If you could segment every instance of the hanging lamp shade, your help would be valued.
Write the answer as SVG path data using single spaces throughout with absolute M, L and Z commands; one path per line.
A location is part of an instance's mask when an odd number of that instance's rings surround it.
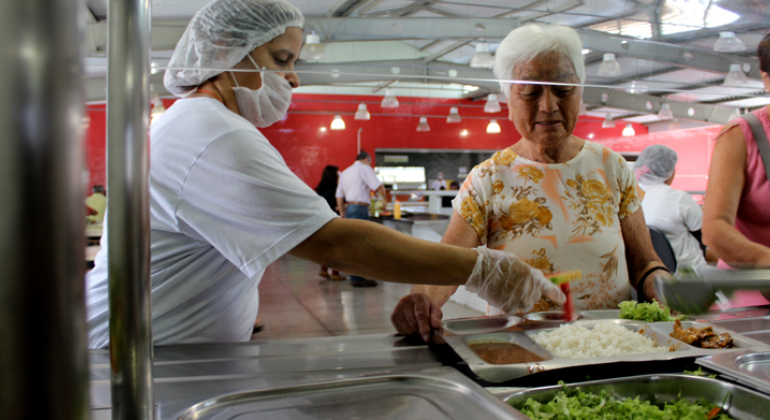
M 635 131 L 632 125 L 633 124 L 627 124 L 625 128 L 624 128 L 622 132 L 622 136 L 627 137 L 632 137 L 635 135 Z
M 495 59 L 489 51 L 489 45 L 483 42 L 476 45 L 476 51 L 472 58 L 470 63 L 470 67 L 475 68 L 490 68 L 494 67 Z
M 391 109 L 398 108 L 399 102 L 396 97 L 394 91 L 389 88 L 386 91 L 385 96 L 380 104 L 384 108 L 389 108 Z
M 602 124 L 602 128 L 614 128 L 615 126 L 615 122 L 611 114 L 607 113 L 606 117 Z
M 487 127 L 487 130 L 486 130 L 488 134 L 497 134 L 501 133 L 501 128 L 497 121 L 493 119 L 494 120 L 491 120 Z
M 736 108 L 729 116 L 728 118 L 728 122 L 729 122 L 737 118 L 740 118 L 741 116 L 741 110 Z
M 362 103 L 358 105 L 358 109 L 355 114 L 354 119 L 357 120 L 370 120 L 371 116 L 367 108 L 366 104 Z
M 501 107 L 496 94 L 490 93 L 487 98 L 487 101 L 484 108 L 484 113 L 496 113 L 501 112 Z
M 661 106 L 660 110 L 658 113 L 658 117 L 662 120 L 669 120 L 673 118 L 673 114 L 668 103 L 662 103 Z
M 741 64 L 730 64 L 730 70 L 726 76 L 723 85 L 730 86 L 739 85 L 747 83 L 748 79 L 745 73 L 742 71 Z
M 346 126 L 344 121 L 340 115 L 335 115 L 330 127 L 331 130 L 345 130 Z
M 447 123 L 458 123 L 462 121 L 462 120 L 459 114 L 458 107 L 450 107 L 450 112 L 447 118 Z
M 746 46 L 740 39 L 736 37 L 734 32 L 727 31 L 719 33 L 719 38 L 714 45 L 714 52 L 738 52 L 746 50 Z
M 306 61 L 322 61 L 326 59 L 324 47 L 320 42 L 320 37 L 313 32 L 313 33 L 307 35 L 305 45 L 301 48 L 300 53 L 300 59 Z
M 614 53 L 607 53 L 603 55 L 603 61 L 600 66 L 598 70 L 598 76 L 611 77 L 622 75 L 622 71 Z
M 427 120 L 427 117 L 420 117 L 420 118 L 416 131 L 421 132 L 426 132 L 430 131 L 430 127 Z

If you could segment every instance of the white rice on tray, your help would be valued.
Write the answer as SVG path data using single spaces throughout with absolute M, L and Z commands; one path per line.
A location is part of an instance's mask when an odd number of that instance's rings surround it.
M 573 359 L 607 357 L 622 355 L 660 353 L 671 351 L 668 346 L 656 346 L 654 341 L 642 334 L 630 330 L 611 321 L 603 321 L 598 323 L 591 329 L 576 325 L 566 324 L 551 332 L 542 332 L 533 336 L 534 341 L 552 353 L 560 357 Z

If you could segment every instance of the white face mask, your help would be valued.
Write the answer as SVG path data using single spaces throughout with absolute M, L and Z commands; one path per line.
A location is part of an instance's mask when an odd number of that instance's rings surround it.
M 258 90 L 254 90 L 240 86 L 231 71 L 236 86 L 232 88 L 235 92 L 237 101 L 241 115 L 259 128 L 267 127 L 282 119 L 288 111 L 292 95 L 292 86 L 286 79 L 272 72 L 267 73 L 261 72 L 262 85 Z M 252 57 L 247 55 L 256 68 L 259 69 Z

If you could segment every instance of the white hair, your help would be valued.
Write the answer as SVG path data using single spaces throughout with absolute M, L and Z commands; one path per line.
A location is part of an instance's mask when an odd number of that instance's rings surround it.
M 557 51 L 565 55 L 572 63 L 577 77 L 582 85 L 585 80 L 585 66 L 582 51 L 582 43 L 576 31 L 571 28 L 563 26 L 536 24 L 527 24 L 511 31 L 502 42 L 497 50 L 494 71 L 497 78 L 501 80 L 511 80 L 513 71 L 516 64 L 530 61 L 539 55 L 553 51 Z M 504 94 L 509 97 L 511 83 L 499 82 Z

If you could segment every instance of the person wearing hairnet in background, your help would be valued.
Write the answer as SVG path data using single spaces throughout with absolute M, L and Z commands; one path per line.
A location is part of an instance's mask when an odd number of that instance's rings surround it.
M 634 164 L 634 170 L 638 184 L 645 192 L 642 207 L 647 225 L 664 233 L 674 252 L 677 262 L 677 274 L 681 269 L 689 268 L 699 272 L 708 266 L 705 256 L 706 249 L 702 244 L 701 232 L 703 216 L 702 210 L 689 194 L 671 187 L 675 176 L 678 157 L 675 151 L 665 145 L 653 145 L 644 149 Z
M 290 104 L 292 89 L 301 85 L 298 75 L 292 72 L 301 48 L 303 17 L 298 9 L 284 0 L 213 0 L 193 17 L 175 50 L 164 78 L 166 88 L 181 98 L 151 126 L 151 168 L 150 172 L 151 234 L 152 331 L 155 344 L 249 341 L 259 305 L 258 286 L 267 266 L 285 253 L 363 277 L 395 282 L 451 285 L 462 284 L 509 312 L 529 309 L 542 295 L 562 303 L 565 298 L 543 275 L 511 254 L 482 247 L 470 249 L 422 241 L 370 222 L 340 219 L 320 196 L 293 174 L 275 149 L 257 128 L 266 127 L 284 118 Z M 106 231 L 94 270 L 87 275 L 89 347 L 104 347 L 109 344 Z M 424 328 L 430 313 L 417 321 Z

